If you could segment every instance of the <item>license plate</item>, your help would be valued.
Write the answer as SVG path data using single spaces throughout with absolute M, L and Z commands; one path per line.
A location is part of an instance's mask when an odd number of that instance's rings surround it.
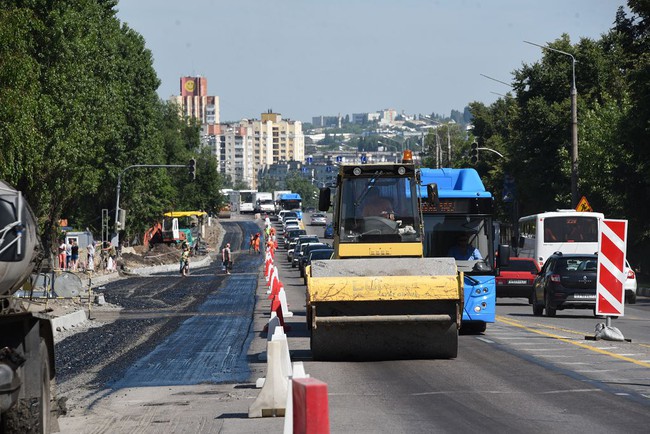
M 508 280 L 508 284 L 527 284 L 528 282 L 527 280 L 521 279 L 514 279 L 512 280 Z
M 593 294 L 574 294 L 574 298 L 579 299 L 595 299 L 597 295 Z

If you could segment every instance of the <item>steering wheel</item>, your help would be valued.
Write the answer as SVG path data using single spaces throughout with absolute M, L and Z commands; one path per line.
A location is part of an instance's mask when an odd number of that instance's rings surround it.
M 364 218 L 363 225 L 363 230 L 364 234 L 372 233 L 387 234 L 393 234 L 397 233 L 398 223 L 392 220 L 383 217 L 377 216 L 369 216 Z

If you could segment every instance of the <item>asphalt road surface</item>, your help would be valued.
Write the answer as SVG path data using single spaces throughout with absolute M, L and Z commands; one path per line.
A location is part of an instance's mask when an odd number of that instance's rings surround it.
M 646 432 L 650 417 L 650 338 L 646 335 L 650 318 L 650 299 L 640 297 L 636 306 L 626 306 L 626 315 L 613 323 L 633 342 L 590 341 L 584 336 L 593 336 L 595 324 L 604 320 L 595 318 L 587 311 L 570 310 L 558 313 L 557 318 L 535 317 L 524 299 L 498 299 L 498 319 L 483 335 L 461 335 L 457 360 L 414 360 L 356 363 L 311 361 L 308 332 L 305 325 L 304 288 L 299 273 L 286 262 L 286 253 L 281 249 L 275 257 L 294 317 L 287 319 L 291 360 L 304 362 L 306 373 L 327 383 L 331 433 L 527 432 Z M 194 271 L 185 279 L 174 273 L 124 280 L 107 285 L 104 291 L 107 301 L 125 307 L 120 311 L 96 312 L 99 327 L 67 338 L 57 345 L 57 364 L 60 395 L 69 397 L 69 414 L 59 419 L 63 433 L 153 433 L 184 432 L 258 433 L 281 432 L 285 420 L 280 417 L 248 419 L 248 409 L 260 391 L 254 387 L 255 379 L 265 375 L 266 364 L 257 357 L 267 346 L 263 328 L 269 317 L 269 303 L 261 273 L 262 257 L 248 253 L 247 235 L 260 229 L 252 218 L 223 223 L 228 232 L 224 241 L 237 246 L 233 274 L 226 277 L 216 264 Z M 310 232 L 322 234 L 322 227 L 307 227 Z

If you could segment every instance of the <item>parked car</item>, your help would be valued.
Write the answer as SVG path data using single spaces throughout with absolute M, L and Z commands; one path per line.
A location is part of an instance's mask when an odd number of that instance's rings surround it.
M 318 249 L 331 248 L 330 244 L 319 242 L 321 243 L 311 243 L 301 248 L 300 256 L 298 258 L 298 269 L 299 267 L 301 277 L 305 276 L 304 275 L 304 267 L 307 260 L 311 251 Z
M 626 259 L 626 281 L 624 285 L 625 295 L 625 300 L 630 304 L 636 304 L 637 288 L 637 282 L 636 275 L 634 271 Z
M 323 238 L 330 239 L 334 238 L 334 234 L 333 223 L 330 223 L 326 225 L 324 232 Z
M 332 258 L 334 253 L 333 248 L 322 248 L 320 249 L 314 249 L 310 250 L 308 257 L 305 262 L 302 274 L 305 284 L 307 284 L 307 269 L 311 264 L 313 260 L 328 260 Z
M 534 315 L 539 316 L 546 310 L 546 315 L 551 317 L 556 315 L 556 311 L 571 308 L 593 309 L 595 314 L 597 273 L 597 255 L 571 254 L 564 254 L 557 252 L 548 258 L 533 283 L 532 306 Z
M 311 215 L 310 224 L 313 226 L 326 226 L 327 224 L 327 219 L 325 214 L 319 213 L 315 213 Z
M 532 258 L 528 258 L 510 257 L 508 265 L 500 267 L 500 273 L 496 278 L 496 293 L 497 297 L 525 297 L 532 303 L 532 294 L 533 282 L 536 276 L 540 272 L 537 262 Z

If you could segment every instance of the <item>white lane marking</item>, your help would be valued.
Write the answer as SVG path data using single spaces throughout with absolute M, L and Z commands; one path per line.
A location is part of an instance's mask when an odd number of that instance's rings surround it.
M 484 342 L 489 344 L 493 344 L 495 342 L 486 338 L 480 337 L 475 338 L 478 340 L 480 340 Z

